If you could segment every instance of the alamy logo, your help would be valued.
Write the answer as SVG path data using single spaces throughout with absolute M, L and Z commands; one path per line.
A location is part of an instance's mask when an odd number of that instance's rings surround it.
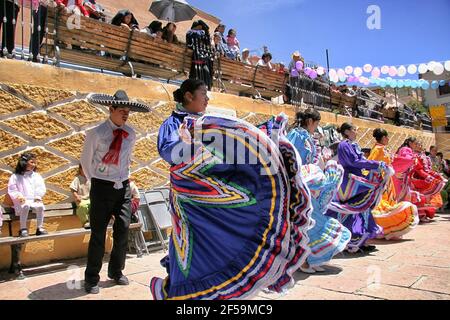
M 68 273 L 69 271 L 69 276 L 66 282 L 66 285 L 69 290 L 77 290 L 81 289 L 81 270 L 78 266 L 74 265 L 72 265 L 67 268 Z
M 81 29 L 81 12 L 77 6 L 73 5 L 70 6 L 66 8 L 67 12 L 71 12 L 73 13 L 67 20 L 66 24 L 68 29 L 71 30 L 76 30 Z
M 381 10 L 379 6 L 375 5 L 370 5 L 367 9 L 366 13 L 370 15 L 367 19 L 366 25 L 369 30 L 375 30 L 373 29 L 380 30 L 381 28 Z

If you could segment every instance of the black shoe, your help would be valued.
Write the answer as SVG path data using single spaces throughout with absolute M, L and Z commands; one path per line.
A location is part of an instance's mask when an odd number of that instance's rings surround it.
M 364 252 L 374 252 L 372 251 L 376 250 L 376 246 L 372 245 L 369 245 L 361 247 L 361 250 Z
M 118 276 L 113 276 L 109 274 L 108 275 L 109 278 L 114 280 L 115 281 L 117 285 L 129 285 L 129 281 L 128 278 L 124 275 L 123 274 Z
M 46 235 L 48 234 L 48 230 L 47 232 L 44 228 L 37 228 L 36 232 L 36 236 L 42 235 Z
M 86 293 L 94 294 L 98 294 L 99 292 L 99 288 L 98 284 L 93 285 L 85 282 L 84 288 L 85 288 Z
M 20 229 L 19 232 L 19 237 L 27 237 L 29 236 L 28 231 L 27 229 Z

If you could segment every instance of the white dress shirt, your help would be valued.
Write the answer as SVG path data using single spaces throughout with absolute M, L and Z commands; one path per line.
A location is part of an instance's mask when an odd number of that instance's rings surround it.
M 87 132 L 83 150 L 81 157 L 81 163 L 85 174 L 88 180 L 94 178 L 114 182 L 114 189 L 121 189 L 123 186 L 122 182 L 129 178 L 132 151 L 136 140 L 136 135 L 134 130 L 130 127 L 126 125 L 119 127 L 114 124 L 109 118 L 108 120 Z M 110 145 L 114 138 L 113 131 L 117 129 L 122 129 L 128 133 L 128 137 L 123 137 L 121 148 L 119 161 L 119 165 L 111 164 L 106 164 L 102 162 L 103 157 L 108 153 Z

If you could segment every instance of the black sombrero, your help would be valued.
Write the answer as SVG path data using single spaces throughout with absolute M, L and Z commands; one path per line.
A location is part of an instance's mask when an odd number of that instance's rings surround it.
M 121 107 L 128 107 L 131 111 L 138 112 L 149 112 L 151 111 L 150 107 L 144 104 L 135 101 L 131 101 L 125 91 L 119 89 L 113 96 L 104 94 L 92 94 L 88 96 L 88 100 L 93 103 L 102 105 L 106 106 Z

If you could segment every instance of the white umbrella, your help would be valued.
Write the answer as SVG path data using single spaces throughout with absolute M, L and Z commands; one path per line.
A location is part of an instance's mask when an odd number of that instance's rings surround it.
M 151 12 L 155 15 L 158 20 L 165 20 L 173 22 L 178 22 L 182 21 L 191 20 L 197 14 L 195 10 L 184 0 L 157 0 L 153 1 L 149 10 Z

